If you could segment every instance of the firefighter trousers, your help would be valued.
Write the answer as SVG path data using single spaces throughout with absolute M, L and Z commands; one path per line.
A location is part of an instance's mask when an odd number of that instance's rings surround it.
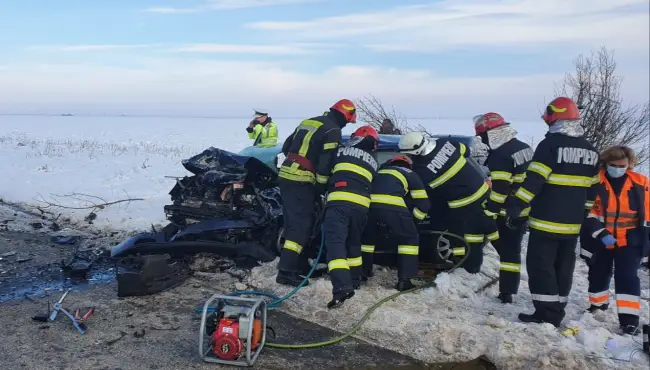
M 638 276 L 638 270 L 640 266 L 642 254 L 640 247 L 628 246 L 608 250 L 603 247 L 595 252 L 590 262 L 588 275 L 589 285 L 589 300 L 591 305 L 607 309 L 609 302 L 609 291 L 610 283 L 613 273 L 615 282 L 615 298 L 620 326 L 638 326 L 640 309 L 640 280 Z
M 301 260 L 301 253 L 310 241 L 315 219 L 315 203 L 316 195 L 314 185 L 307 183 L 296 182 L 283 179 L 279 179 L 279 186 L 282 199 L 285 241 L 281 253 L 278 269 L 282 271 L 299 273 L 302 271 Z
M 363 233 L 362 242 L 363 274 L 367 277 L 372 275 L 374 255 L 379 230 L 379 226 L 378 222 L 381 222 L 389 228 L 390 233 L 397 242 L 398 272 L 398 279 L 403 280 L 416 277 L 418 272 L 419 250 L 419 235 L 412 215 L 405 208 L 405 211 L 376 208 L 371 208 L 367 225 Z
M 486 243 L 486 238 L 491 241 L 496 241 L 499 237 L 499 233 L 497 227 L 496 220 L 486 214 L 478 202 L 456 210 L 452 210 L 454 222 L 450 228 L 450 232 L 454 233 L 456 227 L 452 226 L 458 222 L 464 222 L 464 237 L 470 248 L 469 254 L 461 266 L 469 273 L 479 273 L 483 262 L 483 249 Z M 454 256 L 463 255 L 454 248 Z
M 544 321 L 559 326 L 564 317 L 569 294 L 571 290 L 576 258 L 577 237 L 558 237 L 536 230 L 530 230 L 526 260 L 527 270 L 529 278 L 528 282 L 535 310 L 535 316 Z
M 327 206 L 324 217 L 323 226 L 327 259 L 328 263 L 328 269 L 333 288 L 332 292 L 335 297 L 339 294 L 347 293 L 360 285 L 362 272 L 361 239 L 368 217 L 368 209 L 364 207 L 353 205 L 336 204 Z
M 497 218 L 497 225 L 499 233 L 499 238 L 492 243 L 500 257 L 499 280 L 499 289 L 500 293 L 509 294 L 517 294 L 520 282 L 521 262 L 521 246 L 523 237 L 525 233 L 525 223 L 514 225 L 514 229 L 507 227 L 503 217 Z

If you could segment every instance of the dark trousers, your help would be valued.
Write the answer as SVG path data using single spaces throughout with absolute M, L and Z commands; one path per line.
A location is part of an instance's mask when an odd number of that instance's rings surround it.
M 501 293 L 510 294 L 517 294 L 520 282 L 521 262 L 521 246 L 523 237 L 525 233 L 525 225 L 521 224 L 515 225 L 515 229 L 511 229 L 505 225 L 505 221 L 503 217 L 497 218 L 497 225 L 499 233 L 499 239 L 492 243 L 499 255 L 500 259 L 499 284 L 499 289 Z
M 325 245 L 327 253 L 328 269 L 333 288 L 333 294 L 344 293 L 354 289 L 354 285 L 360 285 L 362 271 L 361 240 L 362 234 L 368 218 L 368 209 L 357 205 L 336 204 L 327 206 L 324 217 L 323 226 L 325 237 Z
M 285 241 L 281 253 L 278 269 L 282 271 L 299 273 L 302 271 L 301 260 L 301 253 L 310 241 L 312 232 L 315 215 L 315 200 L 316 196 L 314 186 L 308 183 L 302 183 L 280 179 L 279 186 L 282 200 Z
M 463 262 L 462 266 L 467 272 L 474 273 L 479 273 L 483 260 L 483 249 L 486 244 L 486 239 L 493 241 L 497 240 L 499 237 L 496 221 L 491 217 L 486 215 L 479 203 L 475 203 L 458 209 L 451 209 L 454 222 L 450 227 L 450 232 L 455 233 L 456 228 L 454 225 L 462 221 L 464 225 L 464 237 L 469 245 L 470 250 L 466 260 Z M 463 250 L 456 245 L 453 245 L 454 256 L 463 256 Z M 454 238 L 451 243 L 458 243 Z
M 529 278 L 529 286 L 535 309 L 535 316 L 558 327 L 565 316 L 565 310 L 572 285 L 573 274 L 576 260 L 576 254 L 577 236 L 569 238 L 565 237 L 558 237 L 536 230 L 530 230 L 526 261 Z
M 362 244 L 363 267 L 364 275 L 368 276 L 372 275 L 374 251 L 376 244 L 380 221 L 388 227 L 391 234 L 397 242 L 398 266 L 398 279 L 402 280 L 416 277 L 418 272 L 419 250 L 419 235 L 413 217 L 408 211 L 377 208 L 372 207 L 370 213 L 367 225 L 363 233 Z
M 620 325 L 625 326 L 629 325 L 638 326 L 639 322 L 640 302 L 640 280 L 638 275 L 642 253 L 639 247 L 628 246 L 612 249 L 600 249 L 596 250 L 590 262 L 588 278 L 589 282 L 589 300 L 592 305 L 602 307 L 609 304 L 609 288 L 613 272 L 614 275 L 617 311 Z

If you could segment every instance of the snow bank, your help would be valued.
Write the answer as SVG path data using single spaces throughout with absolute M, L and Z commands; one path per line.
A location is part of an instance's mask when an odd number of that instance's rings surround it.
M 460 361 L 472 359 L 485 354 L 501 369 L 647 369 L 648 358 L 640 351 L 642 337 L 619 336 L 617 316 L 613 310 L 593 315 L 585 313 L 587 292 L 586 267 L 582 262 L 578 263 L 565 321 L 568 327 L 579 328 L 578 335 L 567 337 L 549 324 L 525 324 L 518 322 L 517 315 L 521 312 L 532 312 L 532 304 L 527 282 L 527 273 L 522 273 L 520 292 L 513 304 L 503 305 L 498 300 L 498 283 L 482 291 L 482 287 L 498 275 L 498 256 L 491 246 L 485 249 L 485 260 L 481 274 L 472 275 L 461 269 L 436 277 L 437 287 L 401 296 L 377 309 L 356 335 L 368 341 L 399 352 L 409 354 L 426 362 Z M 378 300 L 396 292 L 393 288 L 397 273 L 380 267 L 375 276 L 339 309 L 328 311 L 325 304 L 331 299 L 331 282 L 318 278 L 285 303 L 284 309 L 300 317 L 340 331 L 345 331 L 364 315 L 366 310 Z M 275 283 L 277 260 L 253 269 L 248 284 L 282 296 L 292 290 Z M 644 297 L 648 298 L 648 272 L 641 271 Z M 643 322 L 648 322 L 648 302 L 642 301 Z

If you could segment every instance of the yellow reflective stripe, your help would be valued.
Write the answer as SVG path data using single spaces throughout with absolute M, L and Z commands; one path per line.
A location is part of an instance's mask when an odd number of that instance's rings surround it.
M 349 268 L 348 263 L 346 259 L 334 259 L 328 263 L 328 270 L 331 271 L 337 269 L 344 269 L 349 270 Z
M 457 247 L 452 249 L 452 254 L 455 256 L 464 256 L 465 254 L 465 248 L 463 247 Z
M 538 219 L 531 217 L 529 219 L 529 227 L 534 229 L 551 233 L 558 234 L 572 235 L 579 234 L 581 225 L 579 224 L 569 224 L 557 223 Z
M 375 245 L 361 245 L 361 251 L 365 253 L 374 253 L 375 249 Z
M 484 235 L 482 234 L 465 234 L 464 236 L 465 240 L 469 243 L 480 243 L 484 241 Z
M 467 150 L 467 148 L 464 144 L 460 143 L 460 150 L 461 156 L 464 156 Z
M 338 163 L 333 167 L 332 174 L 341 171 L 345 171 L 352 172 L 361 176 L 365 178 L 371 183 L 373 179 L 373 174 L 369 171 L 360 166 L 354 164 L 348 163 Z
M 498 180 L 507 181 L 511 182 L 512 177 L 512 173 L 504 171 L 491 171 L 491 178 L 493 181 Z
M 486 209 L 485 208 L 484 212 L 487 216 L 492 217 L 493 217 L 493 218 L 497 216 L 497 214 Z
M 466 163 L 465 157 L 461 156 L 454 165 L 450 167 L 447 171 L 437 178 L 429 183 L 428 185 L 433 189 L 442 185 L 450 179 L 454 177 L 463 167 Z
M 365 207 L 369 207 L 371 202 L 370 198 L 365 197 L 354 193 L 340 191 L 336 191 L 328 194 L 327 198 L 327 202 L 334 201 L 344 201 L 353 203 L 361 205 Z
M 528 167 L 528 171 L 534 172 L 540 175 L 546 179 L 547 178 L 548 178 L 552 171 L 551 168 L 540 162 L 534 161 L 530 163 Z
M 601 175 L 597 174 L 592 178 L 592 185 L 595 184 L 601 183 L 600 182 L 600 176 Z
M 302 182 L 315 183 L 315 175 L 311 172 L 285 166 L 281 166 L 278 176 L 285 179 L 297 182 Z
M 547 179 L 546 183 L 556 185 L 576 187 L 591 187 L 593 179 L 591 177 L 570 175 L 556 174 L 551 174 Z
M 283 246 L 283 249 L 286 249 L 298 253 L 296 254 L 301 254 L 302 250 L 302 246 L 294 241 L 286 240 Z
M 594 201 L 586 201 L 585 204 L 585 209 L 589 210 L 593 207 L 594 203 Z
M 423 220 L 426 218 L 427 214 L 423 212 L 416 207 L 414 207 L 412 212 L 414 217 L 419 220 Z
M 328 182 L 329 178 L 329 176 L 325 176 L 317 174 L 316 177 L 316 182 L 320 184 L 326 184 Z
M 516 263 L 501 262 L 500 265 L 500 270 L 502 271 L 517 272 L 521 272 L 521 265 Z
M 520 217 L 528 217 L 529 213 L 530 213 L 531 207 L 526 207 L 528 208 L 524 208 L 520 214 Z
M 488 240 L 493 241 L 498 240 L 500 237 L 499 232 L 497 231 L 494 232 L 487 235 Z
M 449 201 L 448 204 L 450 208 L 458 208 L 466 206 L 476 201 L 482 197 L 486 192 L 490 190 L 489 186 L 484 182 L 483 185 L 473 194 L 467 197 L 457 200 Z
M 525 178 L 526 178 L 526 174 L 524 173 L 520 174 L 518 174 L 514 176 L 513 177 L 513 182 L 516 183 L 520 183 L 524 182 Z
M 303 120 L 296 130 L 303 130 L 308 132 L 303 139 L 298 154 L 301 156 L 306 157 L 307 151 L 308 151 L 311 139 L 318 128 L 320 128 L 324 123 L 312 120 Z
M 378 174 L 384 174 L 391 175 L 395 177 L 402 183 L 405 194 L 408 190 L 408 182 L 405 176 L 400 172 L 396 170 L 390 169 L 384 169 L 379 171 L 378 170 Z
M 492 190 L 489 198 L 497 203 L 503 203 L 506 201 L 507 195 L 501 194 Z
M 338 142 L 333 142 L 335 143 L 325 143 L 324 146 L 324 150 L 328 150 L 335 149 L 338 147 Z
M 531 202 L 534 197 L 534 195 L 529 191 L 522 187 L 520 187 L 515 194 L 516 197 L 528 203 Z
M 356 257 L 354 258 L 347 258 L 347 262 L 349 267 L 357 267 L 362 266 L 362 257 Z
M 372 203 L 383 204 L 393 205 L 395 206 L 406 207 L 405 201 L 402 197 L 383 194 L 371 194 L 371 199 Z
M 428 199 L 428 194 L 427 196 L 426 190 L 410 190 L 410 195 L 412 199 Z
M 413 245 L 398 245 L 398 254 L 407 255 L 418 255 L 419 253 L 419 246 Z

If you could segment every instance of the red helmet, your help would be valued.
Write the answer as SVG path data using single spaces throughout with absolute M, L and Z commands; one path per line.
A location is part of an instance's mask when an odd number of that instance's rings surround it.
M 571 99 L 567 97 L 558 97 L 548 104 L 542 118 L 548 125 L 552 125 L 554 123 L 559 120 L 576 120 L 581 118 L 579 108 L 575 102 Z
M 476 135 L 479 135 L 488 131 L 508 124 L 500 114 L 492 112 L 490 112 L 483 115 L 479 118 L 474 119 Z
M 363 126 L 359 128 L 350 136 L 350 139 L 357 138 L 358 138 L 359 141 L 366 137 L 372 137 L 374 140 L 374 149 L 376 150 L 378 146 L 379 138 L 377 130 L 371 126 Z
M 396 162 L 401 162 L 405 163 L 408 167 L 412 169 L 413 162 L 412 161 L 408 156 L 402 155 L 397 155 L 387 161 L 387 165 L 388 163 L 389 165 Z
M 347 99 L 341 99 L 330 108 L 338 111 L 343 114 L 345 118 L 347 123 L 356 123 L 356 108 L 354 104 L 351 100 Z

